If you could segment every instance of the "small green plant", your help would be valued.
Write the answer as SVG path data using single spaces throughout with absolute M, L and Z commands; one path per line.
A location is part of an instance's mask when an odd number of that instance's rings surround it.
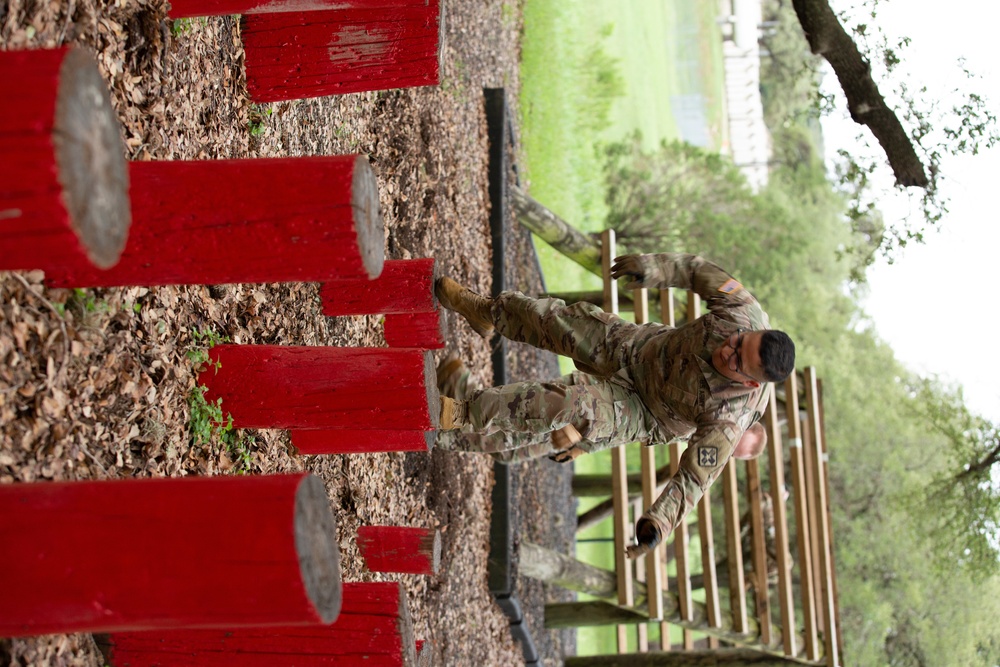
M 196 372 L 200 372 L 207 365 L 211 365 L 218 371 L 221 367 L 221 360 L 211 362 L 208 350 L 212 347 L 221 343 L 230 341 L 228 337 L 220 336 L 210 329 L 194 329 L 191 333 L 194 344 L 191 348 L 187 350 L 186 355 L 191 362 Z
M 262 136 L 266 132 L 268 120 L 273 113 L 273 108 L 266 108 L 256 103 L 250 105 L 249 114 L 250 119 L 248 125 L 251 136 L 256 137 Z
M 171 33 L 174 37 L 178 37 L 188 32 L 192 29 L 192 20 L 189 18 L 180 18 L 173 21 L 171 27 Z
M 238 474 L 249 474 L 253 464 L 253 454 L 252 449 L 256 442 L 255 436 L 242 433 L 234 428 L 232 414 L 223 412 L 221 397 L 213 402 L 205 398 L 208 388 L 203 385 L 198 385 L 191 392 L 188 400 L 190 411 L 189 429 L 193 443 L 197 445 L 209 445 L 214 442 L 218 442 L 234 455 Z
M 96 313 L 107 313 L 111 309 L 107 301 L 98 298 L 93 294 L 82 288 L 75 288 L 65 304 L 60 308 L 56 308 L 63 315 L 67 308 L 73 309 L 83 316 Z

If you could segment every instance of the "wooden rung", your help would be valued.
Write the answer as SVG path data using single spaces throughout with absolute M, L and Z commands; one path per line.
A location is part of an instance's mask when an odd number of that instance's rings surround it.
M 722 472 L 724 517 L 726 533 L 727 561 L 729 573 L 730 611 L 732 615 L 734 628 L 742 632 L 747 628 L 747 614 L 743 562 L 744 556 L 742 552 L 738 485 L 735 459 L 730 459 Z
M 769 390 L 770 396 L 765 411 L 765 423 L 768 434 L 768 456 L 770 476 L 770 489 L 774 513 L 775 543 L 776 559 L 778 571 L 778 595 L 782 628 L 796 628 L 793 585 L 791 573 L 793 564 L 790 554 L 786 504 L 785 458 L 779 422 L 775 389 L 772 385 Z M 786 632 L 783 636 L 784 653 L 789 656 L 797 655 L 800 648 L 796 643 L 794 633 Z

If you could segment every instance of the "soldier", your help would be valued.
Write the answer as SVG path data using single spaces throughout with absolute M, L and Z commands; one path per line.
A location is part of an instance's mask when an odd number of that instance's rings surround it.
M 630 278 L 626 289 L 674 287 L 694 290 L 705 301 L 710 313 L 676 328 L 654 323 L 635 325 L 586 302 L 568 306 L 560 299 L 535 299 L 516 292 L 504 292 L 493 300 L 474 293 L 449 278 L 440 278 L 435 288 L 442 305 L 463 315 L 476 332 L 486 336 L 496 330 L 505 337 L 569 357 L 582 373 L 572 375 L 570 382 L 521 382 L 473 392 L 467 401 L 442 397 L 441 429 L 458 431 L 454 436 L 442 433 L 436 442 L 445 449 L 500 452 L 533 447 L 553 451 L 557 439 L 564 448 L 556 460 L 570 460 L 583 453 L 640 440 L 659 445 L 677 439 L 690 441 L 678 471 L 668 482 L 658 499 L 636 524 L 636 545 L 627 548 L 630 558 L 646 553 L 668 535 L 700 498 L 734 453 L 744 456 L 760 453 L 763 430 L 758 423 L 766 403 L 765 383 L 783 381 L 794 368 L 794 344 L 784 332 L 770 330 L 767 315 L 744 286 L 718 266 L 692 254 L 662 253 L 617 257 L 612 268 L 612 278 Z

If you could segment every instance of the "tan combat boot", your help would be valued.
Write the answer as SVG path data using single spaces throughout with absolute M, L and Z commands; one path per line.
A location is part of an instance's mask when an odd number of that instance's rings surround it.
M 441 304 L 446 308 L 459 313 L 465 318 L 476 333 L 484 337 L 488 337 L 493 333 L 494 327 L 491 314 L 492 299 L 487 298 L 473 292 L 449 277 L 442 277 L 437 280 L 435 286 L 435 293 Z
M 441 407 L 439 421 L 439 426 L 440 430 L 450 430 L 459 428 L 465 424 L 464 404 L 449 397 L 440 396 Z

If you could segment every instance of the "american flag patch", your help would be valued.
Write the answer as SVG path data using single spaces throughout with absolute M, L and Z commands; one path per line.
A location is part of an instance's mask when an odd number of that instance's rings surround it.
M 742 284 L 736 280 L 732 278 L 729 279 L 716 290 L 725 294 L 731 294 L 743 289 Z

